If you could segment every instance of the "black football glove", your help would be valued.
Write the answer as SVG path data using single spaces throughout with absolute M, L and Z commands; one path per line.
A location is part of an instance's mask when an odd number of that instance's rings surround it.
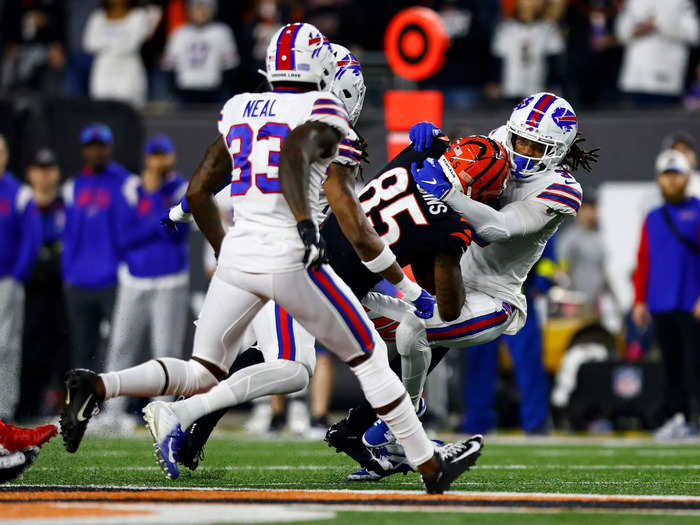
M 319 269 L 321 265 L 328 262 L 325 251 L 325 243 L 313 221 L 308 219 L 297 222 L 297 229 L 305 247 L 305 251 L 303 261 L 305 268 L 311 268 L 315 270 Z

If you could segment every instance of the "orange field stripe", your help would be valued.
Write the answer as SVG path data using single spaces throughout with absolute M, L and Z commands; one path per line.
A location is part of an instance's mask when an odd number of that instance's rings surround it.
M 700 499 L 692 498 L 687 500 L 644 496 L 595 495 L 537 494 L 494 494 L 490 493 L 478 494 L 454 494 L 432 495 L 417 493 L 377 492 L 352 492 L 300 490 L 164 490 L 153 489 L 133 490 L 63 490 L 50 489 L 37 491 L 15 490 L 0 490 L 0 501 L 12 502 L 63 501 L 126 501 L 133 502 L 166 501 L 193 502 L 210 501 L 226 501 L 231 502 L 244 501 L 295 502 L 386 502 L 410 502 L 425 503 L 448 502 L 460 503 L 477 502 L 496 502 L 591 503 L 658 503 L 663 504 L 686 503 L 700 507 Z
M 62 506 L 49 503 L 36 503 L 29 505 L 20 505 L 8 503 L 0 503 L 0 516 L 2 520 L 17 519 L 59 518 L 100 517 L 108 517 L 132 515 L 137 515 L 142 516 L 157 513 L 154 511 L 142 509 L 137 510 L 123 509 L 108 509 L 97 506 Z

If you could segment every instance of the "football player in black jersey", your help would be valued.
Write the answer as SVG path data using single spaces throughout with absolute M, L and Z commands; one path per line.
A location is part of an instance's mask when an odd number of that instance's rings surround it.
M 376 232 L 391 249 L 401 267 L 410 265 L 419 283 L 436 296 L 439 316 L 446 322 L 457 318 L 464 303 L 465 296 L 459 263 L 462 255 L 471 242 L 473 235 L 467 223 L 448 207 L 416 185 L 410 171 L 413 164 L 444 162 L 448 152 L 457 179 L 455 183 L 474 199 L 486 202 L 497 197 L 503 189 L 508 173 L 508 156 L 501 145 L 486 137 L 477 136 L 460 139 L 451 144 L 446 140 L 436 140 L 428 151 L 417 152 L 410 145 L 367 182 L 358 195 L 362 208 Z M 361 222 L 345 220 L 342 214 L 357 213 L 353 208 L 338 207 L 322 224 L 321 233 L 326 243 L 326 253 L 333 268 L 360 300 L 382 279 L 365 266 L 358 256 L 355 244 L 361 235 L 343 230 L 342 225 Z M 334 439 L 327 439 L 330 445 L 348 454 L 365 468 L 377 471 L 386 470 L 362 443 L 361 437 L 364 431 L 373 424 L 377 415 L 367 402 L 353 410 L 345 423 L 342 439 L 338 423 L 332 427 Z M 178 454 L 178 462 L 192 469 L 196 468 L 201 451 L 215 425 L 226 411 L 218 411 L 202 418 L 192 426 Z M 349 177 L 333 179 L 342 182 L 323 185 L 330 202 L 337 201 L 338 192 L 356 192 Z M 446 349 L 434 348 L 432 368 L 444 355 Z M 392 361 L 392 368 L 401 368 L 401 358 Z

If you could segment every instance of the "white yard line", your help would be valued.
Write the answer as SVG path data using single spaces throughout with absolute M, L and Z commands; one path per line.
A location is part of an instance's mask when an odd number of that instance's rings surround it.
M 648 470 L 700 470 L 700 465 L 647 464 L 639 465 L 628 464 L 610 465 L 593 464 L 589 465 L 544 464 L 529 465 L 519 464 L 497 465 L 488 464 L 471 467 L 476 470 L 531 470 L 552 469 L 575 470 L 637 470 L 641 469 Z M 320 465 L 244 465 L 206 466 L 202 467 L 212 471 L 319 471 L 345 469 L 345 466 Z M 102 466 L 97 465 L 93 466 L 73 467 L 85 470 L 143 471 L 160 470 L 158 466 Z M 64 471 L 64 467 L 37 466 L 32 470 L 47 471 Z

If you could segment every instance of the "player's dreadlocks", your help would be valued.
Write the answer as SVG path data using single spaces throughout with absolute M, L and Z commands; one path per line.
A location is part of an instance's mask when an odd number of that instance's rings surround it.
M 582 143 L 586 140 L 580 132 L 578 132 L 574 141 L 564 159 L 563 164 L 569 168 L 571 172 L 575 172 L 581 166 L 586 172 L 591 172 L 591 164 L 598 161 L 600 148 L 595 148 L 590 150 L 586 150 L 581 147 Z

